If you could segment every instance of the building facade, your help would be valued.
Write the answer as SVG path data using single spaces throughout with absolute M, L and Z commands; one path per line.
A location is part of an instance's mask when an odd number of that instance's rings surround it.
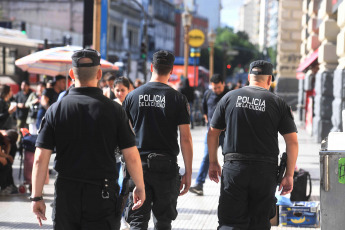
M 58 45 L 70 44 L 80 46 L 90 46 L 92 41 L 86 45 L 84 43 L 85 37 L 84 30 L 87 29 L 92 34 L 92 30 L 93 4 L 91 4 L 83 0 L 69 0 L 51 1 L 39 0 L 29 1 L 21 0 L 15 1 L 5 0 L 0 2 L 1 10 L 1 17 L 11 21 L 12 28 L 20 30 L 25 27 L 26 33 L 29 38 L 43 40 L 47 39 L 51 43 Z M 118 60 L 128 62 L 127 74 L 131 79 L 140 78 L 145 80 L 150 76 L 142 76 L 138 71 L 138 62 L 141 42 L 143 41 L 144 15 L 141 8 L 132 1 L 109 1 L 108 14 L 107 47 L 107 59 L 113 62 Z M 154 51 L 161 49 L 165 49 L 170 51 L 174 51 L 175 25 L 174 5 L 167 0 L 141 0 L 140 2 L 143 6 L 145 11 L 148 15 L 148 28 L 147 32 L 148 38 L 147 45 L 149 62 Z M 88 3 L 88 7 L 83 5 Z M 89 19 L 86 23 L 85 19 Z
M 254 44 L 259 44 L 259 40 L 260 20 L 260 0 L 245 0 L 243 5 L 241 6 L 240 10 L 238 31 L 243 31 L 247 33 L 249 37 L 250 42 Z
M 297 105 L 298 85 L 298 81 L 296 78 L 296 70 L 299 64 L 300 57 L 301 31 L 301 22 L 300 22 L 302 14 L 302 1 L 298 0 L 281 0 L 279 3 L 278 23 L 277 66 L 276 68 L 277 72 L 277 78 L 276 82 L 275 93 L 281 97 L 295 110 Z
M 259 38 L 258 43 L 259 47 L 262 52 L 266 53 L 266 49 L 270 47 L 275 48 L 276 48 L 277 43 L 278 27 L 278 1 L 276 0 L 261 0 L 260 5 L 260 15 L 259 34 Z
M 195 1 L 195 6 L 196 12 L 197 14 L 207 18 L 208 22 L 208 31 L 212 31 L 210 30 L 216 31 L 217 28 L 220 27 L 220 17 L 221 5 L 221 1 L 219 0 L 211 0 L 213 1 L 205 0 L 199 0 Z
M 345 93 L 344 89 L 345 77 L 344 71 L 345 65 L 345 47 L 344 43 L 345 39 L 345 2 L 342 0 L 303 0 L 302 34 L 301 57 L 300 64 L 297 70 L 297 77 L 300 82 L 299 94 L 299 102 L 302 106 L 300 108 L 300 119 L 305 121 L 306 126 L 318 142 L 326 138 L 330 131 L 342 131 L 342 124 L 341 113 L 345 106 Z
M 67 38 L 70 39 L 72 45 L 77 45 L 82 46 L 83 38 L 83 15 L 84 9 L 82 0 L 51 1 L 36 0 L 34 1 L 27 1 L 23 0 L 19 1 L 14 1 L 4 0 L 0 2 L 2 9 L 2 18 L 9 19 L 12 21 L 12 28 L 20 30 L 24 27 L 29 38 L 42 40 L 47 39 L 52 43 L 59 44 L 63 44 L 63 40 Z

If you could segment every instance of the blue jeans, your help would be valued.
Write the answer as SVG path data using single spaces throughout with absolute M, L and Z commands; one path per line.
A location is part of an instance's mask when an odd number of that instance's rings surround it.
M 42 120 L 42 119 L 44 116 L 46 112 L 46 110 L 42 108 L 38 110 L 36 122 L 36 127 L 38 131 Z
M 205 180 L 208 174 L 209 166 L 209 154 L 207 142 L 207 138 L 209 127 L 206 133 L 204 144 L 205 145 L 204 152 L 204 156 L 200 166 L 198 174 L 196 180 L 196 184 L 198 184 L 202 186 L 205 182 Z M 223 149 L 224 138 L 224 134 L 223 131 L 219 137 L 219 147 L 220 145 Z

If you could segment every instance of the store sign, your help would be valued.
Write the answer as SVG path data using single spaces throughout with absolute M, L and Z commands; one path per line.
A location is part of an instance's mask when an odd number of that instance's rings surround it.
M 194 30 L 189 31 L 188 35 L 189 37 L 189 45 L 192 47 L 199 47 L 203 44 L 205 40 L 205 36 L 203 32 L 202 31 L 197 29 L 192 29 Z

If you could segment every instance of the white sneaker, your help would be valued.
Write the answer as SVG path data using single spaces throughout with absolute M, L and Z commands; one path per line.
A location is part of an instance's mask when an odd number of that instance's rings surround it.
M 6 196 L 10 195 L 12 191 L 12 187 L 11 186 L 7 186 L 6 188 L 1 190 L 0 192 L 0 196 Z
M 122 217 L 121 220 L 121 225 L 120 229 L 123 230 L 129 230 L 130 229 L 130 225 L 126 222 L 124 217 Z

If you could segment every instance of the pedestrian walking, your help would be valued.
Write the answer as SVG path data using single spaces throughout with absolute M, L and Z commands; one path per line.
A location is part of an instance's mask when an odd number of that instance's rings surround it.
M 290 193 L 293 188 L 293 174 L 298 152 L 297 130 L 290 107 L 279 97 L 268 91 L 274 77 L 272 73 L 272 63 L 260 60 L 251 63 L 248 79 L 251 85 L 230 92 L 222 98 L 217 107 L 211 122 L 211 127 L 208 134 L 208 143 L 210 159 L 209 175 L 210 179 L 218 183 L 221 175 L 221 190 L 218 209 L 219 230 L 244 229 L 270 229 L 270 220 L 275 214 L 275 194 L 277 183 L 277 167 L 279 151 L 278 142 L 278 132 L 282 135 L 286 143 L 287 161 L 286 172 L 279 187 L 282 195 Z M 224 159 L 223 172 L 217 158 L 218 137 L 225 128 L 225 135 L 223 151 Z
M 190 114 L 191 126 L 192 130 L 194 128 L 193 113 L 193 104 L 195 96 L 194 93 L 194 88 L 190 86 L 188 78 L 184 78 L 181 82 L 181 86 L 178 89 L 179 92 L 186 96 L 187 99 L 190 107 Z
M 11 115 L 16 111 L 17 107 L 16 103 L 10 103 L 10 100 L 13 94 L 12 91 L 11 87 L 7 85 L 0 85 L 0 129 L 7 130 L 13 128 L 12 121 L 12 117 Z
M 116 78 L 112 73 L 108 72 L 109 73 L 105 74 L 104 78 L 106 82 L 106 86 L 103 89 L 103 93 L 104 95 L 112 100 L 114 100 L 116 98 L 114 93 L 113 90 L 113 85 Z
M 37 85 L 36 92 L 32 92 L 29 96 L 25 104 L 25 107 L 29 109 L 28 117 L 27 118 L 26 123 L 28 124 L 29 128 L 29 132 L 32 134 L 37 134 L 36 121 L 39 108 L 40 104 L 40 100 L 43 92 L 46 88 L 46 84 L 43 82 L 39 82 Z
M 102 73 L 100 69 L 100 54 L 96 50 L 84 49 L 75 52 L 72 56 L 72 68 L 69 73 L 75 80 L 75 88 L 70 89 L 69 93 L 59 101 L 53 104 L 47 111 L 42 121 L 36 144 L 36 149 L 32 177 L 32 208 L 41 226 L 42 220 L 46 220 L 45 213 L 45 205 L 42 195 L 43 186 L 48 167 L 49 161 L 52 152 L 56 147 L 55 170 L 59 173 L 55 182 L 55 191 L 53 209 L 53 217 L 54 229 L 119 229 L 121 214 L 119 209 L 123 201 L 118 199 L 119 189 L 117 182 L 118 176 L 114 151 L 118 145 L 122 152 L 128 169 L 136 186 L 133 193 L 134 204 L 132 209 L 138 209 L 145 201 L 145 191 L 139 154 L 135 144 L 135 136 L 125 112 L 119 104 L 103 96 L 102 90 L 97 87 L 97 83 L 101 79 Z
M 162 230 L 167 230 L 171 229 L 171 223 L 177 216 L 177 212 L 176 208 L 178 196 L 187 193 L 191 183 L 192 165 L 193 150 L 190 129 L 189 105 L 186 97 L 168 85 L 168 81 L 172 73 L 175 56 L 167 51 L 159 51 L 154 53 L 151 68 L 152 76 L 150 82 L 143 85 L 128 94 L 123 104 L 123 106 L 133 124 L 134 130 L 136 134 L 136 141 L 141 157 L 144 174 L 144 178 L 146 194 L 146 201 L 140 209 L 132 210 L 133 204 L 132 197 L 129 202 L 129 206 L 126 210 L 126 220 L 130 225 L 131 229 L 147 229 L 152 209 L 155 229 Z M 177 156 L 179 154 L 178 137 L 178 128 L 180 133 L 180 144 L 185 166 L 185 174 L 180 178 Z
M 200 166 L 196 180 L 195 185 L 190 188 L 189 191 L 198 195 L 203 195 L 203 185 L 205 181 L 208 174 L 209 164 L 209 152 L 207 144 L 207 135 L 210 125 L 211 120 L 217 105 L 221 98 L 229 91 L 225 84 L 224 79 L 220 75 L 216 74 L 211 77 L 210 83 L 211 81 L 211 89 L 205 91 L 203 99 L 203 108 L 204 118 L 207 125 L 207 131 L 205 137 L 204 146 L 204 156 Z M 223 147 L 224 136 L 224 132 L 222 132 L 219 138 L 219 146 Z
M 39 129 L 42 119 L 44 116 L 47 109 L 54 103 L 58 100 L 58 97 L 61 92 L 65 90 L 66 86 L 66 77 L 61 75 L 57 75 L 56 77 L 55 75 L 53 82 L 51 82 L 52 86 L 52 88 L 48 87 L 48 82 L 46 88 L 43 92 L 41 97 L 39 109 L 37 115 L 36 124 L 36 128 Z
M 28 128 L 28 124 L 26 122 L 28 116 L 29 110 L 29 108 L 25 107 L 25 104 L 29 96 L 32 92 L 32 91 L 30 88 L 30 83 L 27 81 L 22 81 L 21 84 L 21 91 L 19 91 L 15 97 L 15 101 L 17 104 L 16 116 L 17 122 L 17 132 L 19 133 L 21 128 Z

